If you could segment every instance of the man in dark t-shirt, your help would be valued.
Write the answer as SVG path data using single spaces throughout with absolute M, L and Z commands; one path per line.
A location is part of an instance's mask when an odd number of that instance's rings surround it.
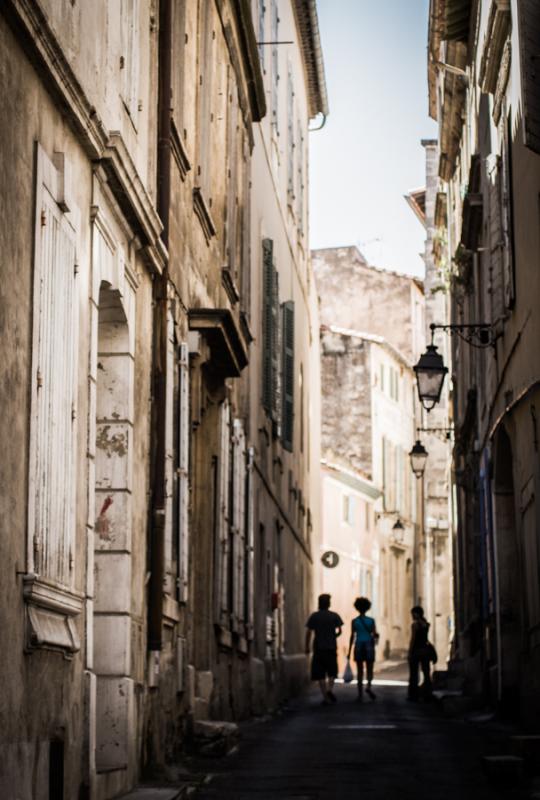
M 337 636 L 341 635 L 343 622 L 338 614 L 329 610 L 331 597 L 327 594 L 321 594 L 318 599 L 319 610 L 311 614 L 306 624 L 306 653 L 309 654 L 312 634 L 314 633 L 314 639 L 313 654 L 311 666 L 311 680 L 318 681 L 323 697 L 323 704 L 336 703 L 336 698 L 333 692 L 334 681 L 337 676 Z

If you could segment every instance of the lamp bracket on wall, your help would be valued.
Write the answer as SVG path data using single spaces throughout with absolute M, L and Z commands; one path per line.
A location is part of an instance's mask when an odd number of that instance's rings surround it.
M 417 434 L 420 432 L 431 434 L 436 436 L 441 439 L 446 440 L 450 440 L 454 431 L 454 427 L 416 427 Z
M 456 324 L 442 324 L 430 323 L 431 337 L 431 341 L 433 345 L 434 335 L 436 330 L 442 330 L 452 335 L 456 335 L 461 339 L 473 347 L 482 348 L 490 347 L 495 345 L 495 338 L 492 325 L 488 323 Z

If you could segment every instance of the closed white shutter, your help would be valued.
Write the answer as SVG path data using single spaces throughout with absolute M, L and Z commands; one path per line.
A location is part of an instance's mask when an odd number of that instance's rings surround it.
M 33 313 L 33 346 L 31 380 L 31 400 L 28 539 L 28 571 L 67 586 L 72 584 L 75 490 L 75 429 L 76 407 L 75 401 L 76 309 L 76 263 L 75 232 L 67 215 L 62 212 L 56 199 L 58 175 L 52 163 L 38 145 L 37 152 L 36 217 Z
M 178 476 L 179 484 L 179 507 L 178 511 L 179 525 L 179 555 L 178 598 L 180 602 L 187 602 L 189 581 L 189 452 L 190 430 L 189 397 L 189 349 L 187 344 L 180 344 L 179 372 L 179 472 Z
M 247 583 L 246 600 L 247 604 L 246 615 L 246 634 L 248 639 L 253 639 L 254 633 L 254 541 L 255 534 L 254 529 L 254 448 L 250 446 L 247 456 L 247 475 L 246 490 L 247 494 L 246 545 L 246 577 Z
M 218 485 L 219 489 L 218 506 L 218 540 L 217 544 L 218 556 L 217 617 L 220 623 L 228 626 L 229 618 L 229 564 L 230 552 L 229 545 L 230 501 L 229 489 L 230 477 L 230 446 L 231 442 L 230 425 L 230 403 L 226 400 L 221 404 L 220 435 L 220 450 L 218 466 Z
M 136 128 L 137 126 L 138 109 L 139 69 L 139 0 L 121 0 L 121 46 L 122 50 L 120 58 L 121 76 L 121 95 L 125 106 Z
M 245 563 L 246 521 L 245 494 L 246 472 L 246 454 L 245 435 L 242 421 L 237 418 L 234 422 L 233 453 L 233 562 L 234 567 L 233 586 L 234 605 L 233 610 L 233 620 L 237 627 L 245 623 Z
M 174 498 L 174 408 L 174 357 L 175 353 L 174 328 L 174 321 L 170 309 L 167 315 L 167 344 L 166 367 L 166 397 L 165 420 L 165 505 L 166 509 L 165 524 L 165 558 L 166 580 L 166 592 L 171 595 L 175 594 L 176 572 L 176 554 L 173 545 L 173 532 L 174 524 L 173 520 Z

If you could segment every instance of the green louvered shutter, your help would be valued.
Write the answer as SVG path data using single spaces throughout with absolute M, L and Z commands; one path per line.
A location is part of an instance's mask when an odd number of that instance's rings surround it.
M 273 403 L 273 355 L 274 323 L 273 318 L 274 278 L 273 255 L 273 241 L 265 238 L 262 243 L 263 253 L 263 315 L 262 324 L 263 328 L 262 335 L 263 344 L 262 351 L 262 404 L 267 413 L 271 416 Z
M 526 146 L 535 152 L 540 154 L 540 64 L 539 60 L 540 46 L 540 3 L 536 0 L 518 0 L 519 39 L 521 60 L 522 90 L 522 99 Z
M 273 278 L 272 311 L 272 402 L 271 417 L 273 424 L 273 436 L 277 438 L 281 437 L 281 422 L 282 412 L 281 407 L 282 403 L 281 399 L 282 395 L 281 364 L 281 333 L 280 316 L 279 293 L 279 274 L 274 267 Z
M 282 439 L 283 447 L 292 452 L 293 448 L 294 413 L 294 301 L 286 301 L 282 307 L 282 328 L 283 332 L 282 367 L 283 371 L 282 386 Z

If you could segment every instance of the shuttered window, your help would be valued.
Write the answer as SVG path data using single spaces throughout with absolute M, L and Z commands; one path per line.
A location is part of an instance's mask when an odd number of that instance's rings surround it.
M 254 475 L 254 448 L 248 448 L 247 459 L 246 490 L 246 587 L 245 595 L 246 601 L 246 635 L 249 640 L 253 639 L 254 633 L 254 581 L 255 577 L 254 572 L 255 544 L 254 539 L 255 535 L 254 526 L 254 507 L 255 499 L 254 494 L 255 490 Z
M 522 101 L 524 124 L 525 142 L 526 146 L 535 152 L 540 154 L 540 71 L 538 64 L 540 33 L 540 5 L 537 0 L 518 0 L 518 14 L 520 53 L 521 59 Z
M 177 370 L 178 388 L 177 408 L 178 418 L 177 443 L 177 461 L 176 465 L 177 479 L 177 513 L 178 525 L 177 530 L 178 570 L 178 584 L 177 599 L 181 602 L 187 602 L 188 596 L 189 558 L 189 448 L 190 426 L 189 393 L 189 352 L 187 343 L 181 343 L 178 349 L 178 366 Z
M 293 448 L 294 416 L 294 301 L 288 301 L 282 304 L 282 344 L 283 348 L 282 363 L 283 372 L 282 383 L 282 441 L 284 448 L 292 452 Z
M 278 105 L 279 101 L 279 47 L 273 44 L 272 49 L 271 104 L 271 124 L 276 135 L 279 135 L 279 109 Z M 279 40 L 279 16 L 277 0 L 272 0 L 271 23 L 271 41 L 276 44 Z
M 302 237 L 305 233 L 304 218 L 305 211 L 304 200 L 305 191 L 306 193 L 304 170 L 304 152 L 305 142 L 302 123 L 298 119 L 297 128 L 297 137 L 296 141 L 297 157 L 297 176 L 296 199 L 297 227 L 299 235 Z
M 139 0 L 121 0 L 120 6 L 121 10 L 120 16 L 121 34 L 121 53 L 120 60 L 121 78 L 120 83 L 122 100 L 136 128 L 137 126 L 139 91 Z
M 280 400 L 281 396 L 280 353 L 279 296 L 279 281 L 273 258 L 273 243 L 271 239 L 264 239 L 262 244 L 263 248 L 263 326 L 262 403 L 264 408 L 274 424 L 274 434 L 278 436 L 281 420 Z
M 218 462 L 218 498 L 217 521 L 217 539 L 216 543 L 217 553 L 217 581 L 216 594 L 217 600 L 216 617 L 220 624 L 228 627 L 230 619 L 229 575 L 230 545 L 229 532 L 231 503 L 230 482 L 231 452 L 231 422 L 230 403 L 226 400 L 220 406 L 220 442 Z
M 233 619 L 233 626 L 237 631 L 242 630 L 246 620 L 245 609 L 245 569 L 246 547 L 246 442 L 242 420 L 236 419 L 233 426 L 233 480 L 232 547 L 232 557 L 231 588 Z
M 33 346 L 31 380 L 28 542 L 28 571 L 66 586 L 72 584 L 74 534 L 75 478 L 76 469 L 75 450 L 76 388 L 75 356 L 77 351 L 76 298 L 76 263 L 75 232 L 68 215 L 62 211 L 59 204 L 63 195 L 61 176 L 38 144 L 37 158 L 35 249 L 33 311 Z
M 266 32 L 266 8 L 264 0 L 259 0 L 258 7 L 258 26 L 259 50 L 259 58 L 262 72 L 265 73 L 265 47 L 261 44 L 265 42 Z
M 287 194 L 289 207 L 294 211 L 294 185 L 295 181 L 294 158 L 294 150 L 295 146 L 294 139 L 294 91 L 292 71 L 292 66 L 289 62 L 288 68 L 287 91 Z

